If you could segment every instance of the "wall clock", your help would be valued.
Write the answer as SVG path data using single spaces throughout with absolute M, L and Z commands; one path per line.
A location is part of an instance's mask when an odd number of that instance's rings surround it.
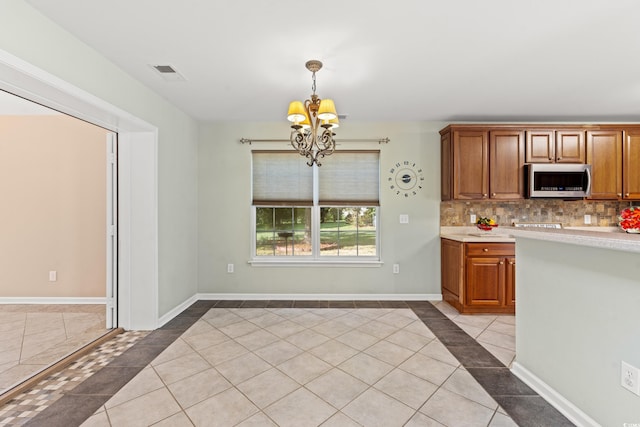
M 396 195 L 407 198 L 416 195 L 419 190 L 423 188 L 424 180 L 423 172 L 422 168 L 417 167 L 415 162 L 406 160 L 395 164 L 389 169 L 388 183 L 389 187 Z

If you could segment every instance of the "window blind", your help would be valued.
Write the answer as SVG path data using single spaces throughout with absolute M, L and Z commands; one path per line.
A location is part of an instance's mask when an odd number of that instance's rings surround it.
M 313 204 L 313 169 L 306 164 L 306 159 L 296 152 L 290 151 L 252 151 L 252 192 L 254 205 L 291 205 L 304 206 Z
M 379 151 L 337 151 L 322 161 L 322 165 L 319 169 L 319 201 L 320 205 L 343 206 L 379 206 Z

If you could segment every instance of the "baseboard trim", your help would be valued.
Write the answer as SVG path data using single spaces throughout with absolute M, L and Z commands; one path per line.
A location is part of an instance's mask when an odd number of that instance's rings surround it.
M 442 294 L 265 294 L 223 293 L 198 293 L 196 299 L 205 300 L 297 300 L 314 301 L 318 300 L 327 301 L 351 301 L 355 300 L 362 301 L 422 301 L 426 300 L 431 301 L 442 301 Z
M 513 362 L 511 372 L 539 394 L 574 424 L 579 427 L 600 427 L 600 424 L 595 421 L 580 409 L 568 400 L 530 371 L 517 362 Z
M 58 304 L 67 304 L 71 305 L 78 304 L 106 304 L 106 297 L 0 297 L 0 304 L 49 304 L 53 305 Z
M 158 319 L 158 328 L 163 326 L 177 316 L 186 309 L 194 303 L 199 299 L 198 294 L 196 294 L 189 298 L 179 305 L 174 308 L 164 315 Z

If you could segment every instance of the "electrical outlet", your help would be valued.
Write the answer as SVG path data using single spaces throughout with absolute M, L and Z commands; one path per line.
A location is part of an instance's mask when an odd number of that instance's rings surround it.
M 409 215 L 407 214 L 401 214 L 399 217 L 399 223 L 402 224 L 408 224 L 409 222 Z
M 635 394 L 640 396 L 640 383 L 639 378 L 640 370 L 637 368 L 623 361 L 621 363 L 621 383 L 622 387 L 630 391 Z
M 227 273 L 234 273 L 234 264 L 228 264 L 227 267 Z
M 49 281 L 52 282 L 56 282 L 57 280 L 57 271 L 49 271 Z
M 476 215 L 474 214 L 470 214 L 470 223 L 471 223 L 475 224 L 476 222 Z
M 393 264 L 393 273 L 395 274 L 399 274 L 400 270 L 400 268 L 399 264 Z
M 585 214 L 584 217 L 584 224 L 588 225 L 591 224 L 591 215 L 587 214 Z

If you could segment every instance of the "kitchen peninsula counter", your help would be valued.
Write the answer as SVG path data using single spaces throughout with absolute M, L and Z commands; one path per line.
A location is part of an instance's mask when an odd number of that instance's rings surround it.
M 505 227 L 516 239 L 516 255 L 518 262 L 516 277 L 517 310 L 516 321 L 516 357 L 511 370 L 577 425 L 622 426 L 630 420 L 640 420 L 640 397 L 626 390 L 620 385 L 621 365 L 622 361 L 640 368 L 640 341 L 638 337 L 640 289 L 640 235 L 626 233 L 614 228 L 595 231 L 580 229 L 520 229 Z

